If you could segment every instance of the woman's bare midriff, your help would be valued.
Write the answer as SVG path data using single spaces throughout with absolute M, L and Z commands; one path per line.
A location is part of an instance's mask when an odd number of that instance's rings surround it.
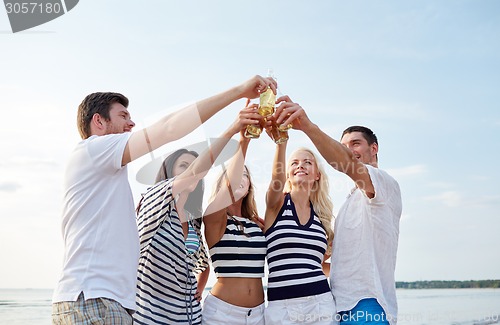
M 219 277 L 216 283 L 210 291 L 212 295 L 230 304 L 237 306 L 248 308 L 256 307 L 264 302 L 264 292 L 261 278 L 229 278 Z

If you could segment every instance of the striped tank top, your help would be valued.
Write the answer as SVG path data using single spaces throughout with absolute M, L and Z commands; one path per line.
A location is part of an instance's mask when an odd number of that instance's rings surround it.
M 318 217 L 315 213 L 311 203 L 311 215 L 309 220 L 305 225 L 301 225 L 297 215 L 295 207 L 290 194 L 286 194 L 283 205 L 274 223 L 265 233 L 267 241 L 267 256 L 269 272 L 267 295 L 269 301 L 297 298 L 321 294 L 329 292 L 330 288 L 326 277 L 322 270 L 322 264 L 327 247 L 327 240 L 326 233 Z
M 262 231 L 256 223 L 244 217 L 232 216 L 228 216 L 226 230 L 222 237 L 209 251 L 216 276 L 221 277 L 260 278 L 264 276 L 264 268 L 266 253 L 266 240 Z

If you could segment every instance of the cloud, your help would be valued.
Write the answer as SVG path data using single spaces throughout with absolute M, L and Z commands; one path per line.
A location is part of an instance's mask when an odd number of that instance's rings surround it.
M 423 197 L 423 200 L 427 201 L 440 202 L 445 206 L 455 208 L 453 207 L 463 206 L 465 202 L 468 208 L 472 207 L 475 209 L 487 208 L 496 207 L 500 206 L 500 195 L 472 195 L 469 193 L 462 193 L 455 190 L 448 190 L 432 196 Z
M 410 177 L 413 176 L 420 175 L 426 172 L 427 172 L 427 168 L 425 165 L 419 164 L 415 164 L 417 165 L 412 165 L 404 167 L 397 168 L 387 169 L 387 172 L 392 176 L 396 178 Z
M 500 195 L 490 195 L 488 196 L 484 196 L 472 198 L 470 204 L 478 207 L 493 206 L 498 206 L 500 202 Z
M 52 159 L 46 159 L 34 157 L 24 156 L 16 156 L 0 161 L 0 166 L 4 167 L 27 168 L 31 168 L 35 167 L 40 168 L 45 168 L 52 169 L 57 167 L 61 165 Z
M 21 188 L 21 186 L 19 183 L 11 182 L 4 182 L 0 183 L 0 192 L 14 192 Z
M 470 175 L 469 178 L 469 180 L 479 182 L 489 181 L 491 178 L 491 177 L 483 175 Z
M 446 206 L 451 207 L 456 207 L 460 205 L 463 201 L 463 197 L 459 192 L 455 191 L 446 191 L 439 194 L 432 196 L 424 197 L 424 200 L 429 201 L 436 201 L 440 202 Z
M 325 115 L 338 117 L 339 116 L 356 118 L 357 119 L 363 118 L 370 119 L 383 117 L 384 118 L 390 117 L 391 119 L 408 120 L 423 120 L 429 117 L 429 113 L 418 103 L 388 102 L 351 104 L 352 103 L 342 103 L 340 102 L 335 104 L 335 107 L 318 107 L 317 112 L 321 112 L 321 116 L 310 116 L 316 119 L 320 118 L 325 121 Z
M 442 181 L 434 181 L 427 184 L 431 187 L 443 189 L 447 189 L 455 187 L 455 184 L 453 183 Z

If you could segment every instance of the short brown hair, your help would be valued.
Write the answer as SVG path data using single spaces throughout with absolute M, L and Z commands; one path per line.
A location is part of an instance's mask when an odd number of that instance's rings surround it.
M 373 132 L 372 130 L 366 127 L 362 126 L 351 126 L 349 127 L 343 131 L 341 138 L 346 134 L 348 134 L 354 132 L 358 132 L 362 133 L 363 137 L 365 138 L 369 145 L 376 143 L 378 146 L 378 141 L 377 137 Z
M 100 115 L 106 120 L 110 119 L 109 113 L 111 104 L 116 103 L 122 104 L 124 107 L 128 107 L 129 101 L 125 96 L 119 93 L 107 92 L 98 92 L 87 95 L 78 108 L 77 121 L 77 125 L 81 138 L 85 139 L 91 136 L 90 123 L 94 114 L 98 113 Z

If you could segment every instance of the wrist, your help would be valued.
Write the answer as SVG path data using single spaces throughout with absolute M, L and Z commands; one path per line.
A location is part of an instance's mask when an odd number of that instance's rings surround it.
M 251 139 L 244 136 L 240 136 L 240 141 L 239 139 L 240 146 L 248 146 L 248 143 L 249 145 Z
M 243 85 L 239 85 L 235 87 L 234 87 L 229 90 L 229 94 L 230 93 L 232 98 L 234 98 L 234 100 L 238 100 L 244 98 L 244 89 Z
M 315 131 L 319 130 L 318 126 L 315 124 L 311 122 L 312 123 L 308 123 L 302 126 L 302 131 L 308 135 L 315 132 Z
M 231 128 L 227 130 L 221 135 L 223 138 L 231 139 L 237 132 L 235 132 L 233 128 Z

